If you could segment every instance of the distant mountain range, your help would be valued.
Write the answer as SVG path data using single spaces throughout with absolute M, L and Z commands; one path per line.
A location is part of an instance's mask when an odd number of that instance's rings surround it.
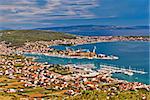
M 0 30 L 12 30 L 10 28 L 2 27 L 0 27 Z
M 57 27 L 53 27 L 39 28 L 31 29 L 34 30 L 46 30 L 50 31 L 63 32 L 69 33 L 77 35 L 90 36 L 111 36 L 109 35 L 114 36 L 132 36 L 130 35 L 137 36 L 141 36 L 139 35 L 145 36 L 149 35 L 149 26 L 123 26 L 107 25 L 79 25 L 75 26 L 71 26 Z M 10 28 L 0 27 L 0 30 L 11 30 Z
M 58 27 L 42 28 L 36 28 L 36 30 L 51 30 L 61 32 L 65 32 L 74 34 L 79 35 L 86 35 L 91 36 L 95 35 L 93 36 L 102 35 L 148 35 L 149 33 L 149 26 L 122 26 L 106 25 L 79 25 L 77 26 L 72 26 Z
M 121 26 L 107 25 L 80 25 L 76 26 L 70 26 L 60 27 L 56 27 L 42 28 L 37 28 L 35 29 L 44 30 L 51 30 L 55 29 L 60 30 L 64 30 L 68 31 L 74 29 L 86 30 L 84 29 L 92 30 L 123 30 L 121 29 L 125 30 L 123 29 L 127 30 L 126 29 L 132 30 L 139 29 L 149 29 L 149 26 Z

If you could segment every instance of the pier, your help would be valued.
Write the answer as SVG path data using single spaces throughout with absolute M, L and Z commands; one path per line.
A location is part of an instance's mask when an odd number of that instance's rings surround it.
M 121 73 L 131 76 L 135 73 L 141 74 L 145 74 L 148 73 L 143 71 L 137 70 L 133 70 L 129 68 L 130 69 L 120 68 L 108 65 L 100 65 L 101 69 L 102 70 L 106 71 L 110 71 L 112 73 Z

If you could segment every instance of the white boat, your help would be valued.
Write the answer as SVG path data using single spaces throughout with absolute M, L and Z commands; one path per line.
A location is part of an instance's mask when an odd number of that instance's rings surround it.
M 133 72 L 125 71 L 124 74 L 131 76 L 133 75 Z
M 107 56 L 103 54 L 99 54 L 97 58 L 101 59 L 110 60 L 115 60 L 119 59 L 119 57 L 111 55 L 112 56 Z

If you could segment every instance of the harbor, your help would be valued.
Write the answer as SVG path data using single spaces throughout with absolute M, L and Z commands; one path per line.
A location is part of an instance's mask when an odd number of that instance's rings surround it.
M 147 72 L 139 70 L 134 70 L 129 67 L 129 69 L 125 68 L 123 68 L 113 65 L 100 64 L 100 69 L 95 69 L 95 65 L 93 64 L 69 64 L 65 65 L 62 65 L 66 67 L 71 67 L 77 69 L 83 70 L 84 71 L 89 73 L 87 74 L 83 74 L 82 77 L 94 77 L 100 74 L 104 75 L 106 77 L 110 77 L 113 75 L 111 74 L 117 73 L 121 73 L 129 76 L 133 76 L 135 73 L 138 74 L 147 74 Z
M 135 74 L 133 73 L 142 74 L 146 74 L 148 73 L 143 71 L 137 70 L 133 70 L 129 68 L 130 69 L 120 68 L 108 65 L 100 65 L 101 69 L 101 70 L 108 71 L 112 74 L 115 73 L 122 73 L 126 75 L 131 76 Z
M 99 69 L 100 66 L 98 65 L 103 64 L 110 65 L 111 63 L 113 67 L 114 65 L 119 68 L 121 67 L 122 68 L 129 69 L 129 65 L 134 71 L 135 69 L 147 71 L 147 74 L 142 74 L 134 73 L 134 75 L 130 75 L 130 79 L 127 74 L 125 76 L 119 73 L 117 75 L 119 76 L 114 76 L 115 74 L 114 75 L 113 73 L 114 78 L 115 78 L 127 80 L 132 82 L 136 81 L 141 82 L 147 84 L 149 84 L 149 80 L 147 80 L 149 77 L 149 70 L 148 66 L 149 66 L 148 56 L 149 52 L 148 50 L 149 42 L 102 42 L 104 43 L 87 44 L 75 46 L 69 46 L 69 48 L 76 50 L 80 48 L 84 49 L 88 49 L 92 52 L 95 45 L 97 47 L 96 52 L 97 54 L 101 54 L 101 53 L 110 55 L 114 54 L 119 56 L 119 59 L 117 60 L 108 60 L 98 59 L 94 59 L 70 58 L 69 57 L 67 58 L 60 56 L 61 57 L 54 55 L 56 56 L 51 56 L 40 54 L 40 55 L 36 52 L 37 53 L 30 52 L 27 54 L 24 55 L 26 56 L 30 56 L 38 58 L 35 60 L 38 62 L 46 62 L 54 64 L 64 64 L 62 65 L 71 64 L 94 64 L 96 67 L 96 69 Z M 65 46 L 53 46 L 52 48 L 60 50 L 66 50 Z M 139 50 L 134 50 L 137 49 Z M 117 45 L 117 49 L 116 47 Z M 143 53 L 144 52 L 146 53 Z
M 0 31 L 0 100 L 150 100 L 150 58 L 150 46 L 149 25 L 147 22 L 149 18 L 147 10 L 148 8 L 148 0 L 127 0 L 114 2 L 117 0 L 1 0 L 0 7 L 1 16 L 0 18 L 1 22 Z
M 94 46 L 92 51 L 91 51 L 88 49 L 80 49 L 82 48 L 75 50 L 71 48 L 66 47 L 66 49 L 64 50 L 59 50 L 52 48 L 51 47 L 52 51 L 51 52 L 45 53 L 44 54 L 48 56 L 59 57 L 66 58 L 70 58 L 85 59 L 83 58 L 90 59 L 96 59 L 111 60 L 117 60 L 120 58 L 118 57 L 113 55 L 109 55 L 103 54 L 102 53 L 98 54 L 96 52 L 96 46 Z

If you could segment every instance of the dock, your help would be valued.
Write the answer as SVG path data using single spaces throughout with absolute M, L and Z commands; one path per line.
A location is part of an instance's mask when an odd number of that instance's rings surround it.
M 130 76 L 134 75 L 134 73 L 142 74 L 146 74 L 147 72 L 142 71 L 138 70 L 133 70 L 129 68 L 130 69 L 120 68 L 108 65 L 100 65 L 101 69 L 101 70 L 110 71 L 112 73 L 122 73 Z

